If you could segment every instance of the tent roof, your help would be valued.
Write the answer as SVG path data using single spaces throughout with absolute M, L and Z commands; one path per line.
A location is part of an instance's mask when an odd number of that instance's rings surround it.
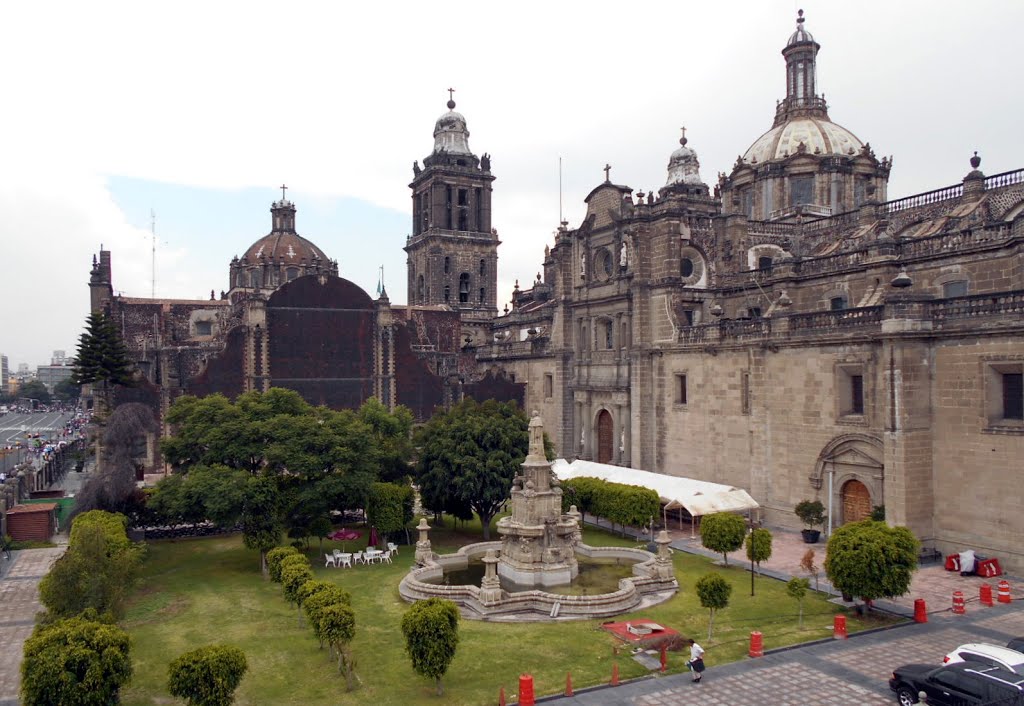
M 683 507 L 693 516 L 702 516 L 719 512 L 748 510 L 758 508 L 758 503 L 743 489 L 716 483 L 582 460 L 578 459 L 570 463 L 563 459 L 556 459 L 552 464 L 552 469 L 560 480 L 582 477 L 594 477 L 612 482 L 643 487 L 655 490 L 668 509 Z

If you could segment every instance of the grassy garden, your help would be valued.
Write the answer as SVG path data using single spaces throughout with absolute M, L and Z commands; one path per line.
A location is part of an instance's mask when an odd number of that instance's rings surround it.
M 240 535 L 151 543 L 123 625 L 131 636 L 135 672 L 131 684 L 121 691 L 124 705 L 180 703 L 166 694 L 167 666 L 171 659 L 187 650 L 219 641 L 243 649 L 250 667 L 236 694 L 237 704 L 408 704 L 431 703 L 492 704 L 502 686 L 512 701 L 521 672 L 533 673 L 538 695 L 560 693 L 571 670 L 576 689 L 608 682 L 615 661 L 624 680 L 648 673 L 625 653 L 614 655 L 618 640 L 599 629 L 599 621 L 507 624 L 462 620 L 458 652 L 444 680 L 445 696 L 435 697 L 434 683 L 415 674 L 404 651 L 400 620 L 408 605 L 398 596 L 398 584 L 413 562 L 413 547 L 403 546 L 394 563 L 343 569 L 325 568 L 316 542 L 308 552 L 317 578 L 332 581 L 351 593 L 357 622 L 356 635 L 351 645 L 360 686 L 349 693 L 335 663 L 319 646 L 305 620 L 283 599 L 281 585 L 261 579 L 258 553 L 244 548 Z M 717 567 L 703 557 L 676 552 L 674 562 L 681 589 L 678 595 L 666 603 L 621 618 L 649 618 L 695 638 L 706 648 L 709 666 L 745 658 L 750 630 L 762 631 L 766 650 L 830 636 L 833 614 L 842 610 L 812 591 L 804 601 L 804 628 L 797 627 L 797 601 L 787 596 L 784 582 L 758 577 L 756 597 L 749 597 L 750 574 L 739 567 Z M 715 615 L 713 640 L 707 641 L 708 611 L 701 607 L 693 589 L 697 578 L 716 570 L 734 585 L 730 606 Z M 449 519 L 447 528 L 431 531 L 432 546 L 441 553 L 480 539 L 479 522 L 456 530 Z M 596 545 L 634 545 L 612 534 L 587 530 L 583 541 Z M 891 619 L 876 615 L 864 619 L 849 615 L 848 628 L 853 632 L 886 624 Z M 669 653 L 669 672 L 684 671 L 685 653 Z M 346 544 L 347 552 L 364 547 L 365 538 Z M 341 543 L 324 542 L 324 549 L 342 548 Z

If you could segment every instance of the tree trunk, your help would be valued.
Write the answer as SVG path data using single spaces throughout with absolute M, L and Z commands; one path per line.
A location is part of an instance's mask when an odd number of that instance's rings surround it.
M 301 629 L 302 625 L 302 611 L 301 602 L 297 602 L 297 611 L 298 625 Z
M 714 609 L 710 609 L 709 614 L 710 612 L 709 618 L 708 641 L 710 642 L 712 638 L 712 632 L 714 613 Z
M 261 573 L 264 580 L 269 580 L 269 575 L 268 568 L 266 560 L 266 551 L 261 550 L 260 555 L 260 563 Z
M 799 601 L 799 621 L 798 626 L 801 630 L 803 626 L 802 613 L 802 601 L 803 600 Z
M 439 696 L 443 696 L 443 686 L 440 678 L 436 678 L 437 695 Z
M 483 539 L 487 542 L 490 538 L 490 521 L 493 516 L 489 516 L 485 517 L 482 513 L 477 513 L 480 517 L 483 527 Z

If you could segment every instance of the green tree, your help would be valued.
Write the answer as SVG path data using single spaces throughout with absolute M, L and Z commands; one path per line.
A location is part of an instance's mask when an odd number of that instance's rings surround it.
M 917 566 L 919 543 L 907 527 L 889 527 L 885 522 L 869 520 L 846 524 L 833 531 L 828 543 L 824 567 L 826 575 L 834 587 L 847 595 L 858 596 L 867 601 L 902 596 L 909 590 L 912 575 Z
M 702 545 L 706 548 L 723 554 L 724 564 L 728 565 L 728 553 L 742 548 L 746 532 L 747 524 L 744 518 L 732 513 L 722 512 L 704 516 L 701 521 L 700 530 Z
M 303 599 L 303 609 L 306 614 L 307 619 L 320 643 L 321 648 L 327 640 L 320 621 L 321 611 L 328 606 L 338 603 L 350 605 L 351 601 L 350 594 L 335 584 L 324 581 L 313 580 L 308 582 L 302 587 Z
M 241 520 L 244 544 L 247 548 L 259 551 L 261 572 L 267 578 L 266 553 L 277 546 L 283 528 L 278 514 L 279 506 L 278 488 L 273 479 L 265 477 L 254 477 L 249 480 L 245 488 L 242 504 Z
M 339 602 L 327 606 L 320 611 L 318 629 L 323 638 L 339 656 L 338 669 L 345 674 L 347 689 L 351 690 L 353 686 L 354 664 L 349 648 L 350 643 L 354 636 L 355 630 L 355 615 L 351 607 L 344 603 Z
M 228 706 L 234 702 L 234 693 L 248 668 L 246 657 L 241 649 L 226 645 L 212 645 L 185 652 L 169 664 L 168 689 L 171 695 L 185 699 L 190 706 Z
M 772 534 L 769 530 L 762 528 L 756 528 L 746 535 L 745 541 L 746 553 L 747 559 L 755 563 L 759 571 L 761 562 L 766 561 L 772 556 L 772 542 L 773 538 Z
M 93 312 L 87 318 L 85 331 L 80 337 L 71 379 L 73 384 L 80 385 L 100 383 L 100 398 L 108 411 L 111 407 L 111 392 L 114 385 L 129 386 L 133 384 L 132 369 L 127 350 L 113 321 L 101 312 Z
M 468 506 L 481 518 L 484 539 L 490 539 L 490 521 L 508 498 L 513 480 L 527 454 L 529 441 L 527 416 L 512 403 L 502 403 L 492 400 L 479 404 L 468 398 L 448 411 L 435 414 L 423 428 L 418 439 L 421 452 L 417 470 L 417 477 L 425 503 L 437 512 L 440 503 L 446 511 L 453 507 Z
M 803 601 L 809 588 L 809 580 L 805 578 L 798 578 L 794 577 L 788 581 L 786 586 L 787 594 L 798 601 L 799 613 L 799 628 L 802 629 L 803 625 Z
M 443 687 L 441 681 L 455 655 L 459 639 L 458 630 L 459 612 L 457 607 L 453 602 L 435 597 L 414 603 L 402 618 L 401 627 L 405 640 L 406 651 L 409 655 L 415 672 L 425 677 L 435 680 L 438 696 L 443 695 Z
M 313 519 L 309 526 L 309 530 L 310 536 L 314 536 L 318 538 L 320 547 L 320 555 L 323 556 L 323 540 L 332 533 L 333 526 L 329 517 L 325 515 L 319 515 Z
M 57 400 L 66 402 L 79 399 L 81 389 L 80 385 L 76 385 L 71 379 L 65 379 L 57 383 L 54 387 L 54 395 Z
M 24 706 L 105 706 L 118 702 L 120 688 L 130 681 L 132 674 L 129 635 L 115 625 L 97 621 L 90 614 L 38 626 L 24 645 L 24 657 L 21 667 L 21 699 Z
M 30 380 L 20 385 L 18 389 L 18 397 L 22 398 L 38 400 L 41 404 L 48 405 L 51 401 L 51 396 L 46 386 L 41 382 L 37 380 Z
M 301 626 L 302 592 L 303 585 L 314 578 L 311 570 L 308 566 L 294 565 L 284 565 L 281 571 L 281 581 L 284 592 L 285 599 L 290 603 L 296 606 L 298 613 L 298 621 Z
M 407 525 L 413 518 L 413 506 L 414 498 L 412 488 L 408 485 L 398 485 L 391 483 L 373 483 L 368 496 L 366 510 L 369 523 L 385 535 L 397 532 Z
M 716 572 L 712 572 L 699 579 L 695 585 L 696 592 L 703 607 L 709 609 L 709 617 L 708 638 L 710 642 L 712 635 L 713 620 L 716 611 L 727 607 L 732 590 L 732 586 L 726 579 Z
M 281 577 L 282 561 L 289 556 L 299 556 L 298 550 L 290 546 L 285 547 L 276 547 L 268 551 L 266 558 L 269 576 L 271 580 L 277 583 L 281 583 Z
M 68 548 L 40 583 L 40 599 L 52 618 L 70 618 L 92 607 L 99 614 L 110 613 L 116 617 L 121 617 L 125 598 L 135 584 L 143 550 L 129 541 L 125 531 L 126 518 L 122 515 L 98 511 L 91 511 L 78 516 L 72 524 Z
M 371 429 L 378 450 L 380 467 L 379 477 L 383 481 L 406 485 L 413 470 L 409 462 L 413 455 L 412 434 L 414 418 L 410 409 L 400 405 L 392 413 L 375 398 L 370 398 L 358 410 L 358 419 Z

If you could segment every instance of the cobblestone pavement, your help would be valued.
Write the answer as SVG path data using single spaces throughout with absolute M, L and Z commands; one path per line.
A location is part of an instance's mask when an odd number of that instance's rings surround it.
M 930 616 L 928 624 L 912 624 L 852 637 L 848 640 L 819 643 L 771 653 L 760 659 L 748 659 L 716 667 L 712 647 L 707 656 L 708 669 L 700 685 L 691 683 L 689 674 L 679 674 L 633 682 L 619 687 L 598 689 L 551 701 L 564 706 L 610 706 L 614 705 L 663 706 L 692 703 L 704 706 L 866 706 L 891 706 L 896 702 L 886 683 L 893 668 L 906 663 L 919 662 L 941 664 L 943 656 L 954 647 L 965 642 L 987 642 L 1004 645 L 1011 637 L 1024 635 L 1024 604 L 1016 601 L 1009 605 L 997 603 L 995 607 L 969 606 L 967 615 L 938 614 Z
M 41 609 L 38 597 L 38 584 L 56 560 L 64 552 L 65 547 L 16 551 L 11 562 L 0 558 L 5 565 L 0 583 L 0 706 L 14 706 L 19 703 L 18 698 L 20 679 L 19 673 L 22 656 L 22 645 L 32 632 L 36 613 Z

